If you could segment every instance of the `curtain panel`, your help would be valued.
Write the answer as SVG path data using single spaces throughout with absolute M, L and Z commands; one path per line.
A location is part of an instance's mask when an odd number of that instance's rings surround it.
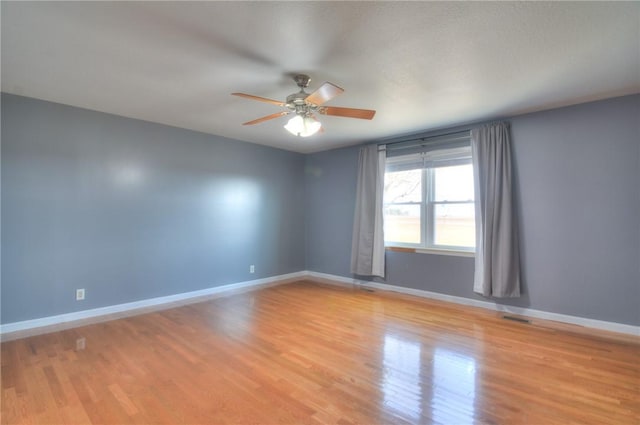
M 520 262 L 518 222 L 514 206 L 513 181 L 509 127 L 509 123 L 496 123 L 471 130 L 472 159 L 474 171 L 476 240 L 474 291 L 488 297 L 519 297 L 521 293 Z
M 383 199 L 385 164 L 386 156 L 384 147 L 373 144 L 361 148 L 359 154 L 359 160 L 355 211 L 352 243 L 351 270 L 353 274 L 369 276 L 377 276 L 384 277 L 385 271 L 385 254 L 383 230 Z

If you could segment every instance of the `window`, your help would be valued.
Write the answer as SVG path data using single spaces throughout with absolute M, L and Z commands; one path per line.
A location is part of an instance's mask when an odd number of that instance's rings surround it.
M 384 223 L 385 245 L 429 249 L 461 251 L 473 251 L 475 247 L 474 196 L 473 177 L 470 147 L 468 143 L 458 143 L 451 147 L 444 147 L 440 144 L 428 144 L 408 149 L 412 153 L 398 154 L 391 150 L 388 153 L 384 187 Z

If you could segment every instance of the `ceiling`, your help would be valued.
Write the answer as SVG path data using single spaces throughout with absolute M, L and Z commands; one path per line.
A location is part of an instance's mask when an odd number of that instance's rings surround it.
M 1 88 L 7 92 L 305 153 L 314 152 L 469 122 L 513 115 L 604 98 L 640 92 L 640 2 L 197 2 L 1 2 Z M 293 137 L 283 129 L 286 117 L 247 127 L 241 123 L 282 110 L 278 107 L 229 95 L 236 91 L 279 100 L 298 90 L 290 75 L 303 72 L 312 76 L 309 92 L 328 80 L 346 90 L 325 105 L 378 110 L 372 121 L 320 115 L 325 132 L 308 138 Z

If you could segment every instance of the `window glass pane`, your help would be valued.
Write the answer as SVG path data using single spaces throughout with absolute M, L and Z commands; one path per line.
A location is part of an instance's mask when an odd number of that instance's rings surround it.
M 384 208 L 384 233 L 385 241 L 420 244 L 420 220 L 421 212 L 420 205 L 386 205 Z
M 473 176 L 473 169 L 471 164 L 436 168 L 434 170 L 435 185 L 434 201 L 468 201 L 474 199 Z
M 384 203 L 420 202 L 422 195 L 421 181 L 422 169 L 393 172 L 385 172 L 384 197 Z
M 436 204 L 435 209 L 434 244 L 439 245 L 468 247 L 475 247 L 475 234 L 474 207 L 474 203 L 466 203 L 462 204 Z

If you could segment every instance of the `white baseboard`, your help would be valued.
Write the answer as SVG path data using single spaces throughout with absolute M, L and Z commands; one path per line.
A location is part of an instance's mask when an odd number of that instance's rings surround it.
M 309 276 L 307 272 L 296 272 L 288 274 L 218 286 L 200 290 L 115 305 L 23 321 L 4 324 L 0 325 L 0 340 L 5 341 L 84 325 L 173 307 L 190 303 L 199 302 L 204 300 L 279 284 Z
M 482 308 L 490 310 L 535 318 L 560 322 L 615 332 L 633 335 L 640 336 L 640 326 L 636 326 L 592 319 L 520 307 L 497 304 L 486 301 L 478 300 L 415 289 L 396 286 L 377 282 L 366 281 L 329 274 L 314 272 L 307 272 L 308 277 L 322 280 L 323 282 L 341 285 L 353 285 L 362 287 L 396 292 L 415 296 Z
M 490 310 L 554 321 L 627 334 L 640 336 L 640 326 L 635 326 L 525 308 L 502 305 L 489 302 L 416 289 L 401 287 L 382 283 L 366 281 L 329 274 L 309 271 L 302 271 L 293 273 L 214 287 L 201 290 L 81 311 L 0 325 L 0 340 L 5 341 L 114 319 L 173 307 L 219 297 L 285 283 L 296 279 L 311 278 L 327 283 L 344 286 L 348 285 L 401 293 L 426 298 L 483 308 Z

